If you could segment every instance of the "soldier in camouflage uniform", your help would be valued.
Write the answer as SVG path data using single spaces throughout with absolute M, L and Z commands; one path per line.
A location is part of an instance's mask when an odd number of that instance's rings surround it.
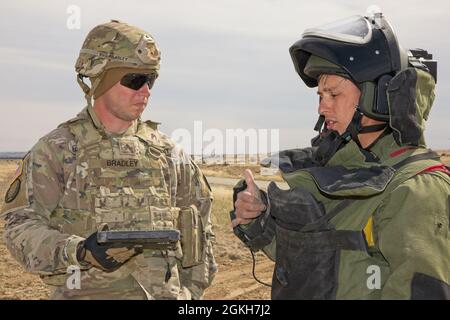
M 40 275 L 43 281 L 52 287 L 52 299 L 200 299 L 217 271 L 212 246 L 213 235 L 210 218 L 212 195 L 208 183 L 198 167 L 177 145 L 157 129 L 157 122 L 141 121 L 140 116 L 146 106 L 153 83 L 158 76 L 160 52 L 153 39 L 147 32 L 122 22 L 113 20 L 96 27 L 88 34 L 76 63 L 77 80 L 86 95 L 87 107 L 76 116 L 42 138 L 25 157 L 5 197 L 5 205 L 2 210 L 6 220 L 5 239 L 8 249 L 27 271 Z M 112 230 L 156 230 L 175 229 L 180 231 L 181 239 L 174 250 L 143 249 L 138 246 L 115 247 L 96 243 L 96 233 L 106 225 Z M 80 289 L 71 289 L 66 284 L 68 266 L 81 268 Z M 91 88 L 82 80 L 86 77 L 90 78 Z
M 433 101 L 436 78 L 436 61 L 424 50 L 402 50 L 388 22 L 380 12 L 372 16 L 356 16 L 320 27 L 306 30 L 302 38 L 291 47 L 290 51 L 296 70 L 307 86 L 318 87 L 320 117 L 315 129 L 320 133 L 312 142 L 312 147 L 283 151 L 264 164 L 277 163 L 290 190 L 281 190 L 273 182 L 269 185 L 267 193 L 259 190 L 250 172 L 235 188 L 235 210 L 231 213 L 235 234 L 253 251 L 262 250 L 275 262 L 272 284 L 272 299 L 450 299 L 450 262 L 449 239 L 450 172 L 435 153 L 425 148 L 424 129 Z

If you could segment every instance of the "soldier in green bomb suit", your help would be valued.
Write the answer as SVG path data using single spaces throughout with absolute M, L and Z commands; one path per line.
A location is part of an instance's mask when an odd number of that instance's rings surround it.
M 51 287 L 51 299 L 200 299 L 205 289 L 211 284 L 217 269 L 213 254 L 212 242 L 214 237 L 211 222 L 212 193 L 205 178 L 197 166 L 170 138 L 159 131 L 155 122 L 140 119 L 150 96 L 150 90 L 158 75 L 160 63 L 160 52 L 152 36 L 145 31 L 123 22 L 113 20 L 92 29 L 85 40 L 76 63 L 77 80 L 85 94 L 87 105 L 76 117 L 62 124 L 41 139 L 24 158 L 6 195 L 2 214 L 5 218 L 5 241 L 10 252 L 27 271 L 37 274 Z M 97 232 L 103 230 L 106 224 L 109 230 L 131 231 L 178 230 L 182 236 L 172 249 L 149 249 L 136 245 L 102 245 L 97 242 Z M 80 268 L 80 288 L 74 288 L 67 285 L 69 267 Z M 89 78 L 91 86 L 84 82 L 85 78 Z
M 266 192 L 259 190 L 249 169 L 245 173 L 245 179 L 236 185 L 234 195 L 234 209 L 231 213 L 232 224 L 236 235 L 253 251 L 263 250 L 275 263 L 272 282 L 272 299 L 450 299 L 449 283 L 450 271 L 449 229 L 450 173 L 436 154 L 426 148 L 423 132 L 434 98 L 436 79 L 436 62 L 426 50 L 405 50 L 401 48 L 390 25 L 384 16 L 380 12 L 365 16 L 356 16 L 305 31 L 302 38 L 289 49 L 297 72 L 308 87 L 318 87 L 319 103 L 319 120 L 315 128 L 320 133 L 312 141 L 312 147 L 285 151 L 265 161 L 264 165 L 277 164 L 290 188 L 282 191 L 272 182 Z

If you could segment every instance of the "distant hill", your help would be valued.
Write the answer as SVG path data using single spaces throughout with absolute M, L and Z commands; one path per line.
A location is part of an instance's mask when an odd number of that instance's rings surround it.
M 21 159 L 25 156 L 27 152 L 0 152 L 0 159 Z

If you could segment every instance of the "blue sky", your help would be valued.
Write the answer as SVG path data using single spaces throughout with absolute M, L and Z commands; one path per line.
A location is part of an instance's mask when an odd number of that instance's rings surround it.
M 450 43 L 447 22 L 450 3 L 443 1 L 396 1 L 368 1 L 232 0 L 172 1 L 164 0 L 134 1 L 19 1 L 0 2 L 0 85 L 0 151 L 25 151 L 32 147 L 38 139 L 64 121 L 76 115 L 85 105 L 82 93 L 75 80 L 74 64 L 85 36 L 92 27 L 112 19 L 123 20 L 147 30 L 154 36 L 162 52 L 162 62 L 160 76 L 152 91 L 152 97 L 143 118 L 162 122 L 161 130 L 169 134 L 179 127 L 193 131 L 195 120 L 202 120 L 204 129 L 215 128 L 224 131 L 228 129 L 280 129 L 280 149 L 308 146 L 317 116 L 317 97 L 314 89 L 308 89 L 295 72 L 287 49 L 300 38 L 304 29 L 356 14 L 364 14 L 368 5 L 377 4 L 392 24 L 403 47 L 408 48 L 422 47 L 431 52 L 438 61 L 438 83 L 435 100 L 426 131 L 427 144 L 434 149 L 450 149 L 449 109 L 450 89 Z M 81 11 L 81 29 L 69 30 L 66 25 L 68 5 L 77 5 Z

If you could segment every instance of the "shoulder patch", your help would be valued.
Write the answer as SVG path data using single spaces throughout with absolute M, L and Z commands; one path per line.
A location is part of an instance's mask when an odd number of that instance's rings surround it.
M 20 190 L 21 184 L 21 180 L 19 179 L 15 179 L 11 184 L 8 190 L 5 195 L 5 203 L 10 203 L 15 199 L 18 194 Z
M 20 161 L 17 169 L 12 178 L 11 183 L 4 197 L 4 205 L 1 212 L 4 213 L 16 208 L 23 207 L 29 205 L 27 194 L 26 185 L 26 175 L 24 175 L 24 168 L 27 164 L 29 158 L 28 154 L 24 159 Z

